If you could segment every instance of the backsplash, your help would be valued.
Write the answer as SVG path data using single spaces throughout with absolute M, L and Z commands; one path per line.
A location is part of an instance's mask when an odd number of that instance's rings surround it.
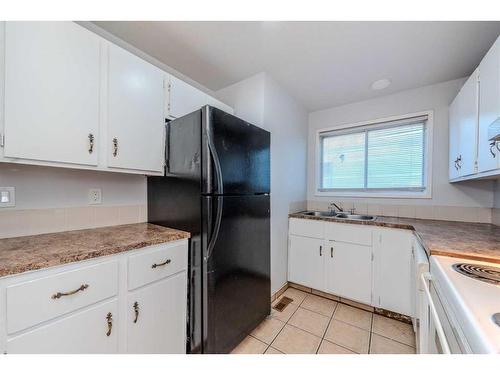
M 66 231 L 125 224 L 138 223 L 147 221 L 147 205 L 120 205 L 118 206 L 91 206 L 60 208 L 24 209 L 19 210 L 15 209 L 5 209 L 0 212 L 0 238 L 5 238 Z
M 357 213 L 386 216 L 405 217 L 409 218 L 428 219 L 457 221 L 491 223 L 496 219 L 500 224 L 499 209 L 495 209 L 479 207 L 445 206 L 388 205 L 374 204 L 368 204 L 359 202 L 347 201 L 344 202 L 335 200 L 334 202 L 346 210 L 355 209 Z M 330 202 L 322 201 L 307 201 L 307 210 L 327 210 Z

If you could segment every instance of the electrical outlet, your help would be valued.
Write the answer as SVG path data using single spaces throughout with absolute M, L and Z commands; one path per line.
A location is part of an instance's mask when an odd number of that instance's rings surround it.
M 15 187 L 0 187 L 0 208 L 3 207 L 11 207 L 15 206 Z
M 101 204 L 102 202 L 102 192 L 100 188 L 94 188 L 89 190 L 89 203 L 90 205 L 94 205 Z

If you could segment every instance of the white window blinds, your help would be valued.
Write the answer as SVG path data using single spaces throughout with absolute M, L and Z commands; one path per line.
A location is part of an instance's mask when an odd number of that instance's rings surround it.
M 423 191 L 425 187 L 424 167 L 425 163 L 425 137 L 427 117 L 423 116 L 384 123 L 380 123 L 360 128 L 325 132 L 320 134 L 321 157 L 320 162 L 320 190 L 326 191 L 337 190 L 410 190 Z

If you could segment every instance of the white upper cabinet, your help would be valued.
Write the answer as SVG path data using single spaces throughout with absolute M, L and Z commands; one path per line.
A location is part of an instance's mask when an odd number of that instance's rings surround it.
M 458 159 L 460 143 L 460 133 L 459 110 L 459 96 L 457 96 L 450 105 L 449 110 L 449 179 L 454 179 L 460 176 L 458 163 Z
M 6 157 L 79 164 L 96 166 L 98 162 L 98 145 L 101 135 L 99 131 L 100 49 L 100 37 L 72 22 L 5 22 L 5 138 L 4 153 Z
M 458 164 L 460 176 L 466 176 L 475 173 L 477 139 L 478 103 L 478 69 L 471 75 L 462 88 L 459 94 L 459 106 L 458 110 L 459 130 L 459 149 Z
M 170 118 L 178 118 L 197 110 L 208 104 L 208 95 L 200 90 L 173 76 L 170 77 L 169 94 L 169 99 L 167 103 L 167 110 Z
M 483 172 L 499 168 L 500 164 L 500 153 L 494 143 L 493 146 L 489 140 L 494 135 L 493 127 L 495 127 L 500 134 L 500 37 L 492 47 L 481 62 L 479 66 L 480 74 L 479 117 L 478 163 L 478 171 Z
M 500 133 L 500 37 L 485 56 L 478 67 L 464 85 L 450 106 L 449 130 L 450 134 L 449 155 L 449 174 L 450 180 L 464 177 L 469 179 L 478 177 L 495 176 L 500 173 L 500 142 L 491 142 L 490 139 Z
M 107 164 L 111 167 L 160 172 L 163 170 L 165 117 L 164 110 L 164 82 L 166 74 L 158 68 L 117 46 L 110 44 L 109 49 L 107 112 Z

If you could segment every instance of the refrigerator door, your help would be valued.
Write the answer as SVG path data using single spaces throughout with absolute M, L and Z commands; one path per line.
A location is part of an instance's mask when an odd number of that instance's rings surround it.
M 202 120 L 203 124 L 202 141 L 203 194 L 214 194 L 237 195 L 270 193 L 270 133 L 216 108 L 205 106 L 202 110 Z
M 270 198 L 267 194 L 253 196 L 204 196 L 203 201 L 204 231 L 207 235 L 208 244 L 203 246 L 204 257 L 203 307 L 204 323 L 203 341 L 204 340 L 204 353 L 228 353 L 270 313 Z

